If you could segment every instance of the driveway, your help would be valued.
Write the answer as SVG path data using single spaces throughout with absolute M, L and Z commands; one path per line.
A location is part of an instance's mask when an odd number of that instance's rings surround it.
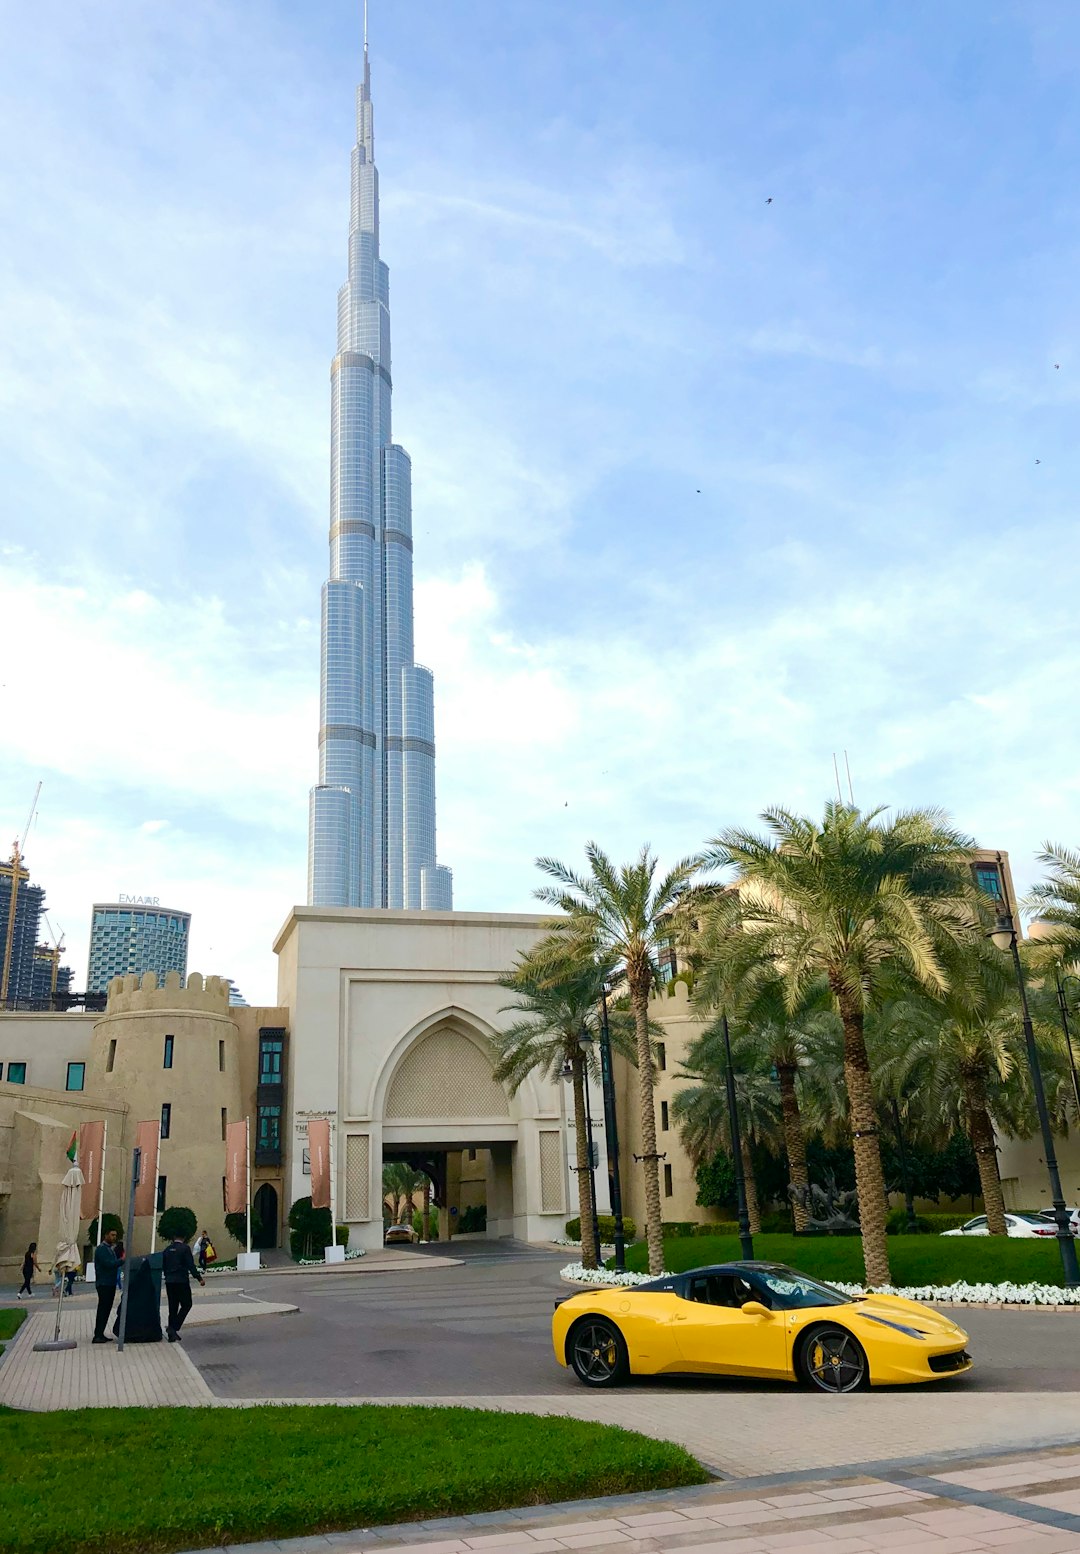
M 585 1390 L 552 1357 L 549 1322 L 555 1299 L 568 1291 L 558 1276 L 566 1257 L 507 1242 L 471 1242 L 429 1251 L 430 1265 L 407 1272 L 263 1275 L 248 1282 L 249 1292 L 264 1300 L 296 1303 L 301 1311 L 273 1324 L 250 1323 L 231 1328 L 206 1328 L 185 1333 L 185 1348 L 213 1392 L 222 1397 L 461 1397 L 577 1395 Z M 934 1387 L 934 1392 L 1080 1393 L 1080 1313 L 976 1310 L 954 1313 L 970 1334 L 977 1364 L 971 1375 Z M 712 1378 L 640 1379 L 631 1390 L 638 1394 L 789 1393 L 786 1385 Z M 448 1266 L 447 1254 L 464 1260 L 460 1266 Z

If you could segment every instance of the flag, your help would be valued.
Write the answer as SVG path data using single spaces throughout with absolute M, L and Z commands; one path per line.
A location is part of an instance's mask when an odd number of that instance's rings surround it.
M 82 1219 L 92 1219 L 97 1216 L 101 1192 L 101 1185 L 104 1166 L 105 1127 L 104 1121 L 90 1121 L 82 1124 L 79 1135 L 79 1146 L 80 1164 L 84 1174 L 80 1211 Z M 102 1236 L 99 1228 L 99 1241 Z
M 134 1212 L 136 1216 L 154 1215 L 156 1211 L 160 1124 L 158 1120 L 138 1122 L 136 1130 L 135 1147 L 141 1150 L 141 1155 L 138 1180 L 134 1196 Z
M 225 1175 L 225 1213 L 245 1213 L 247 1209 L 247 1175 L 248 1123 L 246 1119 L 226 1125 Z
M 78 1160 L 78 1131 L 73 1131 L 66 1153 L 66 1157 L 72 1164 L 76 1164 Z
M 311 1179 L 311 1196 L 313 1208 L 331 1208 L 329 1155 L 330 1147 L 330 1123 L 328 1119 L 315 1119 L 308 1122 L 307 1126 Z

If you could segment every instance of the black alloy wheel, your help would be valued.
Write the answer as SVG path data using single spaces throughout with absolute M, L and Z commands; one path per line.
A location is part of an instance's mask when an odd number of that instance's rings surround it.
M 849 1393 L 869 1386 L 869 1368 L 865 1352 L 851 1333 L 837 1326 L 822 1325 L 814 1328 L 807 1334 L 801 1346 L 799 1368 L 801 1380 L 808 1385 L 828 1393 Z
M 600 1317 L 587 1317 L 578 1323 L 571 1332 L 569 1343 L 571 1365 L 579 1380 L 589 1387 L 615 1387 L 625 1381 L 629 1375 L 629 1363 L 627 1349 L 621 1334 L 614 1324 Z

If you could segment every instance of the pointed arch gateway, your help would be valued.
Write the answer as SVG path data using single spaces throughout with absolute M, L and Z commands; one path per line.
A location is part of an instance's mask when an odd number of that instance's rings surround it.
M 475 1185 L 471 1201 L 484 1203 L 489 1235 L 509 1234 L 513 1215 L 513 1167 L 519 1131 L 518 1107 L 493 1075 L 494 1054 L 487 1024 L 461 1007 L 449 1006 L 428 1017 L 404 1037 L 386 1063 L 378 1090 L 376 1115 L 382 1116 L 382 1161 L 403 1159 L 432 1177 L 436 1207 L 457 1217 L 459 1176 L 472 1165 L 485 1163 L 486 1183 Z M 448 1229 L 445 1214 L 439 1217 L 443 1236 Z

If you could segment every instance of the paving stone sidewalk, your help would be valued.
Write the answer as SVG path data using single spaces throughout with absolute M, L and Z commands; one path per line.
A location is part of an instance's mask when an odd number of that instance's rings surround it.
M 127 1344 L 120 1354 L 115 1344 L 92 1345 L 95 1305 L 65 1303 L 60 1336 L 76 1339 L 77 1348 L 50 1352 L 34 1352 L 34 1343 L 54 1338 L 56 1309 L 38 1311 L 28 1317 L 0 1360 L 0 1406 L 32 1411 L 102 1407 L 214 1406 L 218 1402 L 179 1343 Z M 217 1301 L 205 1299 L 193 1306 L 183 1329 L 266 1316 L 284 1316 L 298 1309 L 288 1304 L 255 1301 L 239 1297 Z
M 320 1535 L 301 1539 L 229 1546 L 228 1554 L 309 1554 L 316 1550 L 346 1554 L 551 1554 L 616 1550 L 621 1554 L 658 1554 L 685 1550 L 689 1554 L 1067 1554 L 1080 1553 L 1080 1450 L 1072 1449 L 985 1458 L 947 1466 L 896 1462 L 855 1474 L 791 1474 L 695 1488 Z

